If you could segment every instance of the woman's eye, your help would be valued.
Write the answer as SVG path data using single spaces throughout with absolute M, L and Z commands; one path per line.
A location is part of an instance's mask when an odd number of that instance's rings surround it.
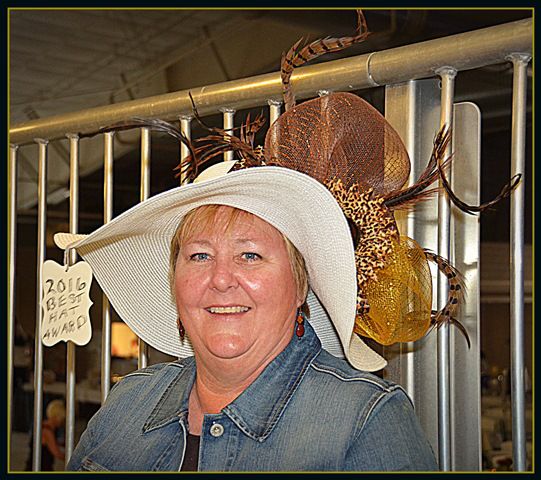
M 243 259 L 251 262 L 254 261 L 261 259 L 261 257 L 259 254 L 252 252 L 246 252 L 241 255 Z
M 201 262 L 208 260 L 210 257 L 210 255 L 206 253 L 197 253 L 190 255 L 190 261 Z

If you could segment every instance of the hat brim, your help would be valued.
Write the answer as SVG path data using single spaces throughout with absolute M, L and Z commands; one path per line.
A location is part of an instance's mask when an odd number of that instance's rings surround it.
M 176 325 L 177 311 L 170 289 L 168 272 L 171 239 L 181 220 L 189 211 L 206 204 L 226 205 L 244 210 L 261 218 L 285 234 L 305 258 L 311 291 L 308 299 L 311 312 L 310 321 L 325 348 L 332 354 L 341 356 L 342 348 L 348 361 L 357 369 L 368 371 L 380 370 L 387 362 L 353 333 L 356 308 L 357 287 L 354 250 L 348 225 L 340 207 L 330 192 L 320 183 L 307 175 L 283 167 L 259 167 L 229 173 L 209 180 L 179 187 L 159 194 L 131 208 L 89 235 L 55 234 L 55 243 L 61 248 L 73 247 L 92 268 L 96 279 L 119 315 L 141 339 L 156 349 L 173 356 L 184 357 L 194 353 L 188 341 L 180 342 Z

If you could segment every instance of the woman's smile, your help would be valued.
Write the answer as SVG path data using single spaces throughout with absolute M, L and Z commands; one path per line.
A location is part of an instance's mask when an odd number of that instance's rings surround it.
M 215 306 L 211 307 L 205 308 L 209 313 L 222 315 L 225 314 L 239 314 L 248 312 L 250 309 L 250 307 L 242 306 Z

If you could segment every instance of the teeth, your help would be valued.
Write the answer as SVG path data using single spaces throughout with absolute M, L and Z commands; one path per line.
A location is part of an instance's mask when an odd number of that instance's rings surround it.
M 225 313 L 241 313 L 249 311 L 249 307 L 241 306 L 234 306 L 232 307 L 211 307 L 207 309 L 210 313 L 224 314 Z

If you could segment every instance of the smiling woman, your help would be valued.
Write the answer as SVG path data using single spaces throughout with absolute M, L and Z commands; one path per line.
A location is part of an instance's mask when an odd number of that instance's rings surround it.
M 403 388 L 367 372 L 382 368 L 386 362 L 354 332 L 357 299 L 355 255 L 349 225 L 336 199 L 326 187 L 307 175 L 286 168 L 270 166 L 228 172 L 212 166 L 204 172 L 206 179 L 152 197 L 85 237 L 56 236 L 58 245 L 75 247 L 93 267 L 96 277 L 117 311 L 143 340 L 160 350 L 182 358 L 175 362 L 155 365 L 128 375 L 113 387 L 105 404 L 89 423 L 67 466 L 70 470 L 325 471 L 435 470 L 437 463 Z M 326 351 L 344 351 L 341 360 Z

